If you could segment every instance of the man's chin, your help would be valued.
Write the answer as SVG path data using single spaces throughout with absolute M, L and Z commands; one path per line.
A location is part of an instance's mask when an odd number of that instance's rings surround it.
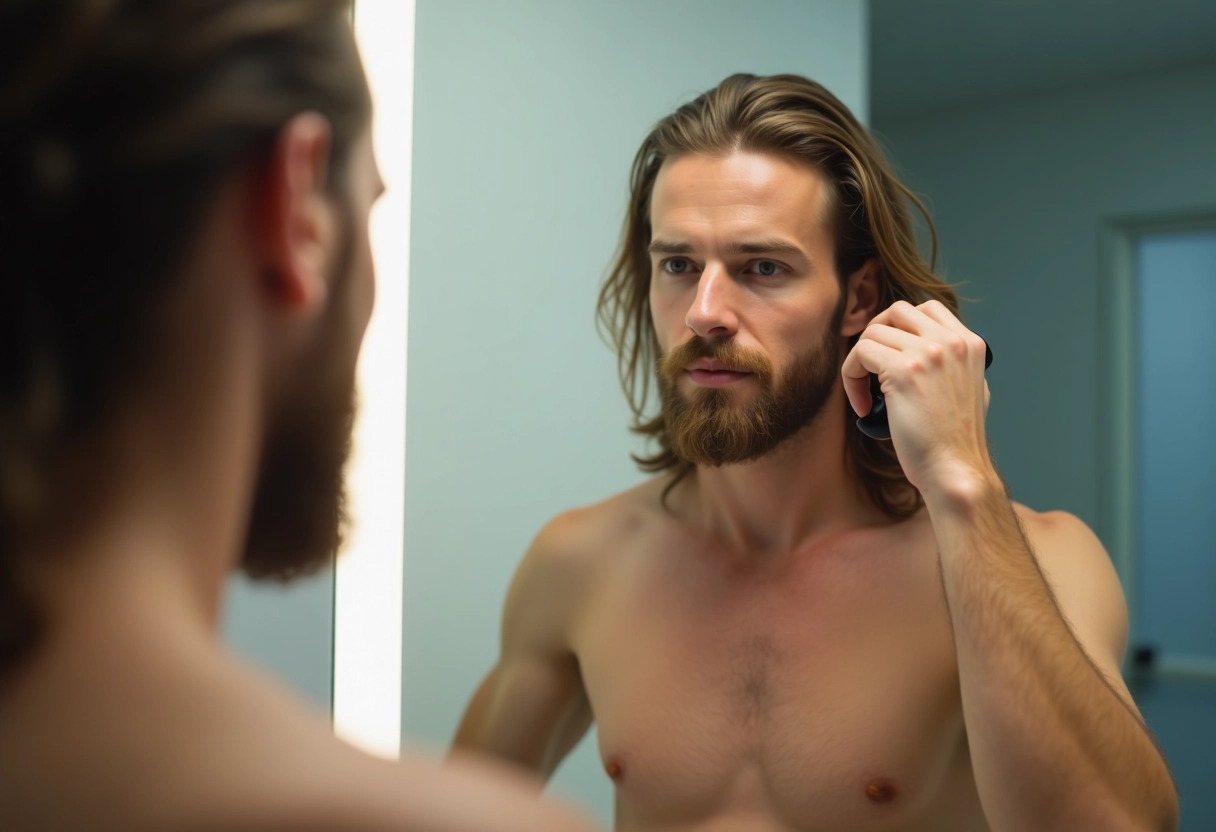
M 762 393 L 755 385 L 742 381 L 719 387 L 707 387 L 688 381 L 680 390 L 680 397 L 685 406 L 695 411 L 705 408 L 716 410 L 741 410 L 752 404 Z

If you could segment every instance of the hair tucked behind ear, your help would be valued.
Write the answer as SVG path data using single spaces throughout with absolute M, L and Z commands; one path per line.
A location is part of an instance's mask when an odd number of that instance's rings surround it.
M 823 174 L 831 191 L 836 271 L 841 283 L 869 260 L 876 261 L 880 290 L 879 311 L 901 298 L 915 304 L 935 298 L 957 313 L 959 302 L 953 290 L 933 272 L 937 237 L 924 206 L 893 174 L 876 143 L 842 103 L 818 83 L 791 74 L 761 77 L 739 73 L 662 119 L 644 140 L 634 160 L 622 242 L 599 297 L 596 320 L 617 351 L 619 376 L 634 417 L 632 430 L 657 442 L 657 452 L 633 458 L 645 472 L 676 472 L 672 485 L 694 468 L 674 454 L 663 415 L 646 416 L 659 351 L 649 305 L 651 267 L 648 247 L 651 241 L 650 201 L 658 171 L 667 160 L 693 153 L 720 155 L 741 151 L 770 153 L 803 163 Z M 857 431 L 849 431 L 846 450 L 855 478 L 870 500 L 893 519 L 911 516 L 921 505 L 919 493 L 907 482 L 890 443 L 872 441 Z M 934 243 L 929 264 L 919 253 L 909 213 L 909 206 L 923 214 Z
M 168 291 L 201 213 L 224 178 L 265 155 L 282 125 L 301 112 L 318 111 L 332 123 L 332 173 L 340 181 L 350 146 L 366 125 L 371 105 L 348 21 L 350 2 L 327 0 L 6 0 L 0 8 L 0 238 L 4 275 L 0 295 L 0 674 L 11 668 L 37 642 L 39 613 L 24 588 L 22 550 L 33 530 L 47 524 L 56 473 L 77 443 L 104 421 L 108 410 L 141 376 L 141 357 L 156 353 L 157 307 Z

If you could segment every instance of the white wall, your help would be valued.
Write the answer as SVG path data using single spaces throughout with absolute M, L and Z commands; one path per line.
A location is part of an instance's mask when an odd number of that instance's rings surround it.
M 419 0 L 417 7 L 412 239 L 408 382 L 402 731 L 407 741 L 445 747 L 475 686 L 495 659 L 502 598 L 519 557 L 543 522 L 565 508 L 597 501 L 640 480 L 627 455 L 634 447 L 611 353 L 597 338 L 592 321 L 598 285 L 618 239 L 626 201 L 628 170 L 637 146 L 656 120 L 733 72 L 796 72 L 818 79 L 864 117 L 866 110 L 866 6 L 859 0 L 773 0 L 767 3 L 633 0 L 602 2 L 559 0 Z M 608 822 L 612 795 L 592 744 L 586 741 L 559 775 L 556 785 Z
M 996 358 L 989 374 L 993 397 L 988 423 L 997 462 L 1018 499 L 1038 509 L 1067 509 L 1101 529 L 1100 495 L 1105 466 L 1096 417 L 1103 368 L 1099 327 L 1105 276 L 1101 271 L 1101 231 L 1112 220 L 1216 208 L 1216 66 L 1025 97 L 994 99 L 960 109 L 926 113 L 916 118 L 874 125 L 890 146 L 910 187 L 927 197 L 941 240 L 945 274 L 951 281 L 967 281 L 961 293 L 981 301 L 967 309 L 967 322 L 990 340 Z

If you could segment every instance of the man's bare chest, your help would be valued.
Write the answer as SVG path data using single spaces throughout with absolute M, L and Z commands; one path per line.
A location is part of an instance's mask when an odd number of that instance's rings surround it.
M 933 551 L 883 552 L 828 547 L 771 569 L 734 568 L 681 551 L 634 551 L 599 587 L 578 629 L 577 648 L 585 685 L 596 717 L 604 766 L 617 782 L 622 809 L 674 824 L 733 813 L 759 813 L 804 829 L 909 827 L 898 820 L 934 813 L 932 805 L 963 778 L 970 785 L 952 635 Z

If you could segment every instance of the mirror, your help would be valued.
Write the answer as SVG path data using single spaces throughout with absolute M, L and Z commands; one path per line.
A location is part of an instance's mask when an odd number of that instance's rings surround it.
M 940 239 L 939 271 L 970 299 L 965 320 L 996 348 L 988 431 L 996 460 L 1016 499 L 1036 508 L 1071 511 L 1097 531 L 1120 573 L 1132 618 L 1127 678 L 1173 769 L 1183 801 L 1183 831 L 1216 828 L 1210 748 L 1216 744 L 1215 530 L 1202 501 L 1216 469 L 1216 448 L 1203 416 L 1216 397 L 1201 359 L 1170 363 L 1170 356 L 1214 354 L 1203 323 L 1216 311 L 1216 119 L 1216 7 L 1190 2 L 1020 3 L 978 8 L 964 0 L 778 1 L 752 5 L 626 0 L 612 4 L 417 0 L 414 68 L 401 727 L 407 742 L 445 748 L 475 687 L 495 659 L 503 597 L 521 555 L 546 520 L 569 508 L 596 502 L 644 480 L 628 456 L 644 446 L 626 430 L 629 418 L 611 354 L 593 328 L 596 293 L 619 239 L 633 154 L 653 122 L 733 72 L 793 72 L 818 80 L 850 106 L 884 144 L 902 180 L 926 201 Z M 592 731 L 558 773 L 553 787 L 610 824 L 614 801 Z M 1185 429 L 1170 431 L 1180 388 L 1195 407 Z

